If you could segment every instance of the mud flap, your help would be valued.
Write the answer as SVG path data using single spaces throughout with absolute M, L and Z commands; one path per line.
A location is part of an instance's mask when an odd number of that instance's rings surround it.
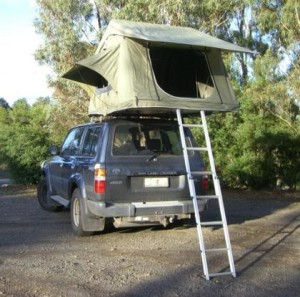
M 84 231 L 89 231 L 87 232 L 94 231 L 103 231 L 105 227 L 105 218 L 93 217 L 91 217 L 91 215 L 88 210 L 87 206 L 86 199 L 80 199 L 80 203 L 81 211 L 83 212 L 81 216 L 82 223 L 82 227 Z

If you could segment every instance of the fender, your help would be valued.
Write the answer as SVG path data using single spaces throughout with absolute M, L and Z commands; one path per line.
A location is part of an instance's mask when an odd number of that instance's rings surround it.
M 70 179 L 68 183 L 68 199 L 71 200 L 74 189 L 77 188 L 80 190 L 81 196 L 84 199 L 86 199 L 86 193 L 84 181 L 82 176 L 80 173 L 76 173 L 72 175 L 71 175 Z
M 41 169 L 42 177 L 43 175 L 46 179 L 49 191 L 50 196 L 53 192 L 53 191 L 50 179 L 49 168 L 47 161 L 43 161 L 41 165 Z
M 80 208 L 83 213 L 82 217 L 81 215 L 82 221 L 82 226 L 84 231 L 103 231 L 105 226 L 105 218 L 101 217 L 98 217 L 92 214 L 88 209 L 87 203 L 87 199 L 85 185 L 82 175 L 78 173 L 72 175 L 69 182 L 68 191 L 68 195 L 70 200 L 71 200 L 72 194 L 75 188 L 78 188 L 80 192 Z

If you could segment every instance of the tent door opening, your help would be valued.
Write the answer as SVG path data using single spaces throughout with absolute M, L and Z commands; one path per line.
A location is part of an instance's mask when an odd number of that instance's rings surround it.
M 150 53 L 150 57 L 155 77 L 159 87 L 169 94 L 178 97 L 195 98 L 199 99 L 200 98 L 204 99 L 208 97 L 212 94 L 214 88 L 214 84 L 206 56 L 204 52 L 192 49 L 183 49 L 163 47 L 151 47 L 149 51 Z

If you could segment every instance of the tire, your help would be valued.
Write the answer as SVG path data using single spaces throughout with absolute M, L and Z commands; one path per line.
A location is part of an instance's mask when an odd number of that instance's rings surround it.
M 87 236 L 92 234 L 93 232 L 83 230 L 83 223 L 82 225 L 83 218 L 82 216 L 84 215 L 82 210 L 81 201 L 81 195 L 79 189 L 75 189 L 72 195 L 71 204 L 71 221 L 73 230 L 76 235 L 81 236 Z
M 61 210 L 64 207 L 60 205 L 55 205 L 55 202 L 50 200 L 49 194 L 49 190 L 46 179 L 44 176 L 40 181 L 38 185 L 37 193 L 38 201 L 40 205 L 43 209 L 47 211 L 54 212 Z

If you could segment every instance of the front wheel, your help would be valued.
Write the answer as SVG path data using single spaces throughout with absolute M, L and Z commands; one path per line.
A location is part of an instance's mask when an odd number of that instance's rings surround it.
M 59 210 L 63 207 L 62 206 L 58 205 L 55 205 L 55 202 L 50 199 L 49 190 L 46 178 L 44 176 L 40 181 L 38 185 L 37 192 L 38 201 L 41 206 L 44 210 L 54 212 Z
M 76 188 L 72 195 L 71 206 L 71 220 L 73 231 L 79 236 L 87 236 L 91 234 L 92 234 L 92 232 L 84 231 L 82 222 L 83 218 L 82 217 L 83 213 L 81 205 L 81 198 L 80 191 L 77 189 Z

